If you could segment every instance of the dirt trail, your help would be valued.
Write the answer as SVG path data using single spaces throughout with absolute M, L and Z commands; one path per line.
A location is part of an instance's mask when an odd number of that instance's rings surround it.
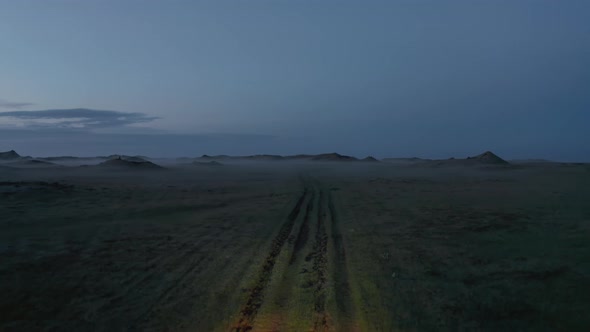
M 316 179 L 304 179 L 304 188 L 294 207 L 272 242 L 271 246 L 265 260 L 261 264 L 260 271 L 239 316 L 239 321 L 230 330 L 235 332 L 252 331 L 344 331 L 352 329 L 350 323 L 354 318 L 354 305 L 351 298 L 344 243 L 339 225 L 336 208 L 329 189 L 325 188 Z
M 346 319 L 350 324 L 354 315 L 354 308 L 352 300 L 350 283 L 348 273 L 346 254 L 346 249 L 344 243 L 336 208 L 331 194 L 328 199 L 328 205 L 331 222 L 331 231 L 332 243 L 334 252 L 332 260 L 333 268 L 333 276 L 334 288 L 338 291 L 334 291 L 335 301 L 340 320 L 343 324 Z
M 262 305 L 265 289 L 270 280 L 277 257 L 281 252 L 283 246 L 287 240 L 295 222 L 300 213 L 303 204 L 308 195 L 308 191 L 306 187 L 302 194 L 299 198 L 295 206 L 282 226 L 273 241 L 269 252 L 258 275 L 256 283 L 252 289 L 245 305 L 241 312 L 241 317 L 239 323 L 233 330 L 239 332 L 244 331 L 248 331 L 252 329 L 252 323 L 257 314 L 259 309 Z

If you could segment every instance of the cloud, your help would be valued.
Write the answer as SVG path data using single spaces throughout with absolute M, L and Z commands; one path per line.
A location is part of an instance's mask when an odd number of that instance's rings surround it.
M 95 129 L 117 127 L 121 127 L 136 124 L 150 122 L 160 118 L 146 115 L 142 113 L 134 113 L 114 111 L 86 109 L 81 108 L 77 109 L 61 109 L 30 111 L 20 111 L 0 112 L 0 124 L 10 124 L 11 126 L 31 128 L 54 128 L 77 129 Z
M 25 102 L 13 102 L 2 99 L 0 99 L 0 108 L 17 109 L 19 109 L 23 107 L 35 105 L 33 103 Z

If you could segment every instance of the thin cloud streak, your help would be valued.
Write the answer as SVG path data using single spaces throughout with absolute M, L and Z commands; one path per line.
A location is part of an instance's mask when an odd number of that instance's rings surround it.
M 13 109 L 21 109 L 21 108 L 34 105 L 33 103 L 27 102 L 18 102 L 8 101 L 4 99 L 0 99 L 0 108 Z
M 79 109 L 61 109 L 30 111 L 19 111 L 1 112 L 0 116 L 12 122 L 16 121 L 20 121 L 20 126 L 30 128 L 42 128 L 91 129 L 121 127 L 130 125 L 150 122 L 159 119 L 159 117 L 149 116 L 143 113 L 131 112 L 123 112 L 115 111 L 78 108 Z

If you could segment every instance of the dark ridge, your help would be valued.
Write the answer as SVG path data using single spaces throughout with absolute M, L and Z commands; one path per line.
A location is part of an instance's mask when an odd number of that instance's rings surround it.
M 110 159 L 106 161 L 99 164 L 98 167 L 108 168 L 125 169 L 164 169 L 160 166 L 148 161 L 131 161 L 120 158 L 118 159 Z
M 341 155 L 337 153 L 328 153 L 326 154 L 320 154 L 312 157 L 312 160 L 319 161 L 357 161 L 358 159 L 354 157 L 343 155 Z
M 26 160 L 18 161 L 10 164 L 27 165 L 37 165 L 42 166 L 40 165 L 51 166 L 58 166 L 57 164 L 47 161 L 35 159 L 30 159 L 32 160 Z
M 200 162 L 196 161 L 192 163 L 195 165 L 206 166 L 223 166 L 223 164 L 217 161 L 213 160 L 206 162 Z
M 229 159 L 233 157 L 226 155 L 220 155 L 210 156 L 205 154 L 201 156 L 200 159 Z
M 368 162 L 377 162 L 379 161 L 375 158 L 371 156 L 367 156 L 367 157 L 362 159 L 361 161 Z
M 285 157 L 287 159 L 310 159 L 314 157 L 314 155 L 300 154 L 296 155 L 293 155 Z
M 277 155 L 269 155 L 264 154 L 260 155 L 255 155 L 242 157 L 243 159 L 256 160 L 283 160 L 284 158 L 283 156 Z
M 92 158 L 83 158 L 72 156 L 55 156 L 53 157 L 47 157 L 39 158 L 40 160 L 51 161 L 68 160 L 87 159 L 94 159 Z
M 137 156 L 117 155 L 111 155 L 107 157 L 110 160 L 122 159 L 122 160 L 134 162 L 147 162 L 147 157 Z
M 262 154 L 258 155 L 238 156 L 219 155 L 211 156 L 205 154 L 198 158 L 202 160 L 249 160 L 270 161 L 293 160 L 302 160 L 325 161 L 359 161 L 355 157 L 343 155 L 336 153 L 326 153 L 324 154 L 310 155 L 306 154 L 302 154 L 286 156 L 276 155 Z
M 17 159 L 21 158 L 21 157 L 16 151 L 12 150 L 5 152 L 0 152 L 0 159 L 6 160 Z
M 14 169 L 25 168 L 40 168 L 59 167 L 63 167 L 61 166 L 47 161 L 41 160 L 33 159 L 19 158 L 21 159 L 11 160 L 10 162 L 2 163 L 5 167 Z
M 469 160 L 475 160 L 481 163 L 490 164 L 509 164 L 507 161 L 499 157 L 490 151 L 488 151 L 476 156 L 466 158 Z
M 433 159 L 425 159 L 416 157 L 413 157 L 409 158 L 386 158 L 382 159 L 382 161 L 389 162 L 415 162 L 430 161 Z

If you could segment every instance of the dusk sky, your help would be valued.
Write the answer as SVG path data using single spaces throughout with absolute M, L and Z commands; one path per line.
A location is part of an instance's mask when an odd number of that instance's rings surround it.
M 571 161 L 590 161 L 590 1 L 476 1 L 303 1 L 251 1 L 45 0 L 0 0 L 0 151 L 14 149 L 24 155 L 101 155 L 118 153 L 168 157 L 208 154 L 283 154 L 337 152 L 356 156 L 449 158 L 470 156 L 490 149 L 504 158 L 541 158 Z

